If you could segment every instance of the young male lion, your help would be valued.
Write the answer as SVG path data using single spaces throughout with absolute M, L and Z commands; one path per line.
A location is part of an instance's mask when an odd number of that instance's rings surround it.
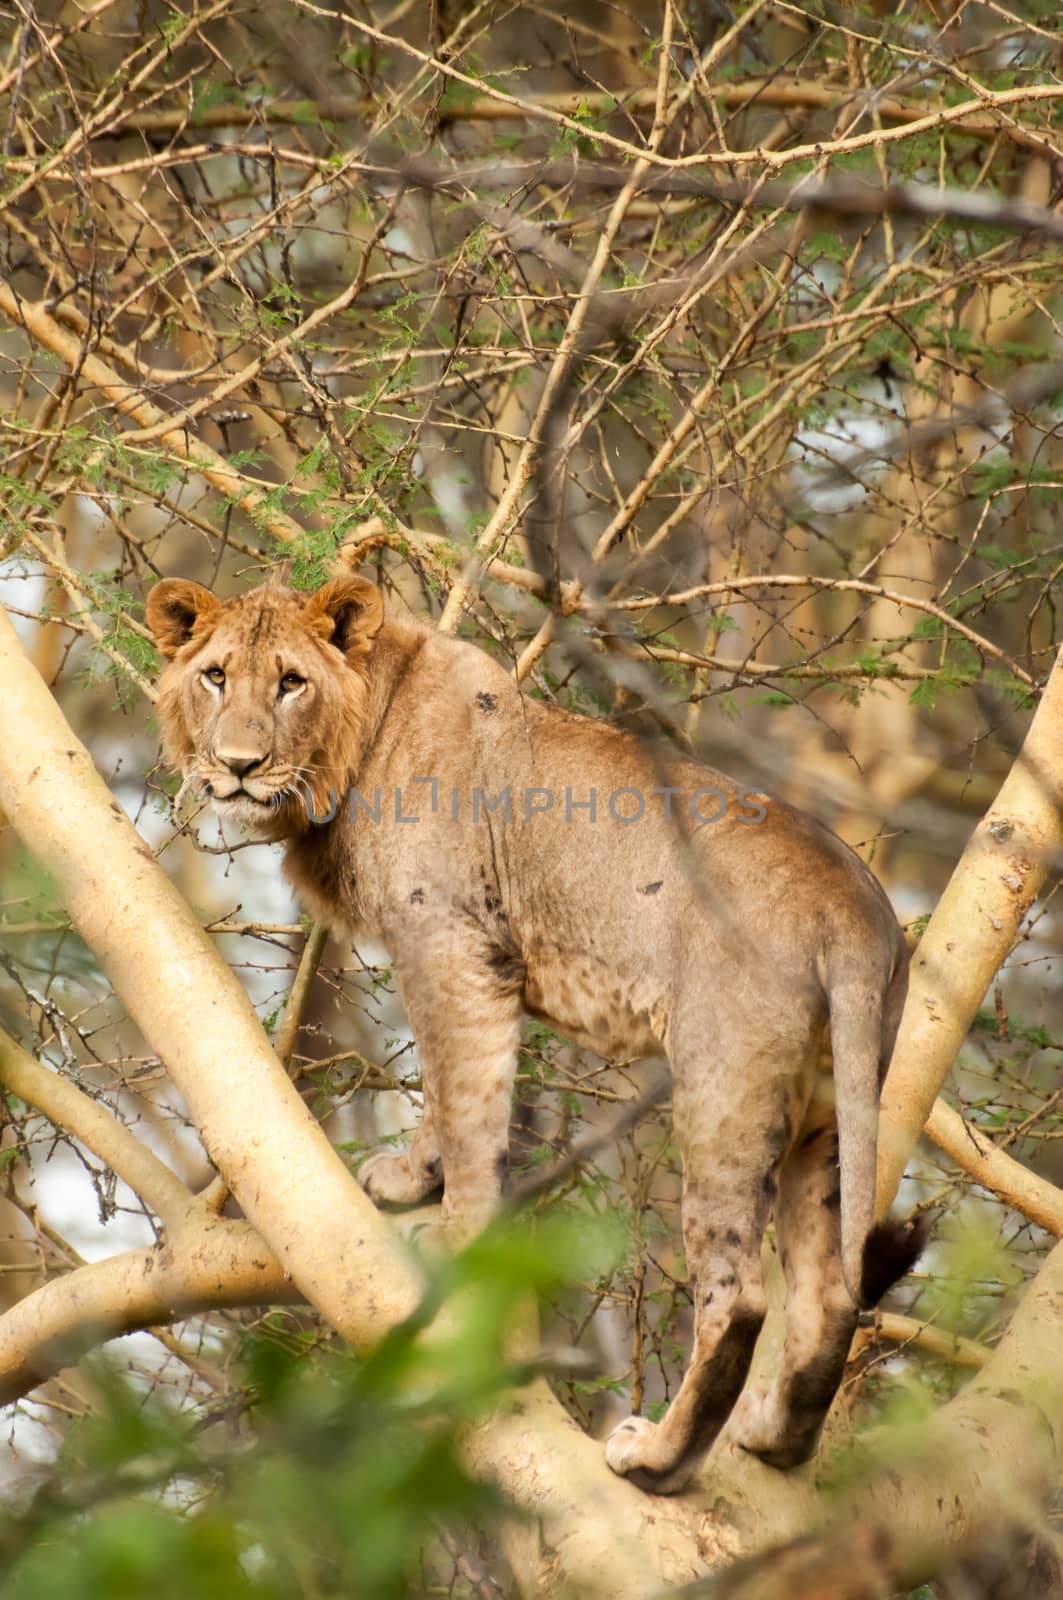
M 224 602 L 193 581 L 163 580 L 149 594 L 147 620 L 168 663 L 161 677 L 159 715 L 167 758 L 206 791 L 218 811 L 286 844 L 286 873 L 315 916 L 334 927 L 373 932 L 390 950 L 421 1057 L 426 1114 L 404 1154 L 375 1158 L 362 1172 L 368 1193 L 382 1203 L 415 1204 L 444 1183 L 443 1216 L 466 1230 L 487 1218 L 502 1192 L 520 1018 L 524 1011 L 606 1056 L 666 1053 L 673 1071 L 675 1132 L 684 1157 L 683 1230 L 695 1316 L 694 1347 L 685 1380 L 661 1424 L 630 1418 L 606 1442 L 609 1465 L 656 1493 L 681 1488 L 705 1455 L 739 1398 L 765 1312 L 759 1247 L 773 1203 L 787 1289 L 785 1350 L 770 1390 L 741 1398 L 730 1432 L 746 1448 L 781 1468 L 809 1458 L 840 1379 L 857 1317 L 913 1262 L 921 1241 L 901 1223 L 872 1227 L 878 1096 L 907 988 L 906 946 L 885 895 L 864 863 L 817 821 L 694 762 L 530 698 L 482 650 L 407 621 L 387 620 L 375 585 L 347 575 L 306 596 L 271 583 Z M 829 1025 L 837 1108 L 816 1071 Z

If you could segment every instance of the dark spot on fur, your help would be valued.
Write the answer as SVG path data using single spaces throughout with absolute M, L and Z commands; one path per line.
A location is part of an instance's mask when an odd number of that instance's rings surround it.
M 663 880 L 657 880 L 646 885 L 639 890 L 642 895 L 649 896 L 657 894 L 663 885 Z
M 839 1187 L 835 1187 L 821 1200 L 821 1207 L 831 1210 L 836 1210 L 840 1208 L 841 1202 L 841 1193 Z
M 737 1248 L 741 1246 L 741 1238 L 738 1232 L 733 1229 L 728 1229 L 725 1236 L 725 1241 L 727 1245 L 733 1248 Z
M 733 1272 L 725 1277 L 720 1279 L 720 1288 L 733 1288 L 737 1283 L 737 1275 Z
M 475 695 L 476 703 L 481 711 L 486 715 L 494 712 L 497 708 L 497 696 L 486 691 L 480 691 Z
M 423 889 L 419 887 L 413 890 L 409 896 L 409 903 L 413 905 L 423 905 L 425 898 Z
M 769 1200 L 774 1199 L 778 1189 L 778 1185 L 777 1180 L 773 1172 L 767 1171 L 762 1180 L 762 1192 Z
M 488 963 L 493 973 L 505 989 L 518 991 L 523 988 L 527 975 L 526 963 L 512 950 L 496 948 L 488 955 Z
M 714 1300 L 714 1291 L 709 1291 L 704 1295 L 703 1304 L 707 1306 L 712 1304 Z
M 715 1240 L 716 1236 L 715 1228 L 709 1227 L 705 1231 L 705 1236 L 706 1240 L 711 1242 Z

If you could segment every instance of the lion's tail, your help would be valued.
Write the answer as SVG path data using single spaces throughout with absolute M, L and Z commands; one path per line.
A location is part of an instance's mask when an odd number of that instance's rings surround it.
M 874 1222 L 879 1093 L 882 1079 L 891 1053 L 907 984 L 903 965 L 887 985 L 866 972 L 837 974 L 830 985 L 830 1019 L 840 1163 L 842 1263 L 846 1285 L 855 1304 L 864 1310 L 877 1304 L 890 1286 L 912 1268 L 926 1241 L 926 1225 L 922 1219 L 890 1219 Z

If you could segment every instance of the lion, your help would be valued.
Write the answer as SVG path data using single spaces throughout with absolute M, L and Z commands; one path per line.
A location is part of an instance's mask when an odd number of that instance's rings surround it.
M 163 579 L 149 593 L 146 619 L 165 659 L 158 709 L 165 756 L 228 817 L 285 846 L 287 876 L 315 918 L 335 929 L 374 934 L 390 952 L 421 1059 L 425 1115 L 403 1154 L 372 1157 L 361 1176 L 374 1202 L 413 1206 L 443 1186 L 443 1225 L 475 1230 L 499 1206 L 506 1178 L 511 1100 L 522 1014 L 611 1059 L 663 1053 L 671 1066 L 675 1133 L 683 1161 L 682 1228 L 694 1314 L 693 1350 L 680 1388 L 660 1424 L 636 1416 L 619 1424 L 605 1444 L 608 1465 L 649 1492 L 675 1492 L 690 1480 L 728 1419 L 735 1442 L 780 1469 L 809 1460 L 841 1378 L 857 1319 L 913 1264 L 923 1242 L 917 1225 L 873 1221 L 878 1098 L 907 991 L 907 945 L 884 892 L 866 865 L 822 824 L 778 799 L 606 723 L 574 715 L 530 696 L 481 648 L 386 613 L 378 587 L 349 573 L 307 595 L 272 582 L 225 601 L 191 580 Z M 786 1292 L 784 1351 L 769 1388 L 741 1395 L 766 1311 L 760 1245 L 773 1207 Z M 834 1082 L 820 1070 L 829 1033 Z

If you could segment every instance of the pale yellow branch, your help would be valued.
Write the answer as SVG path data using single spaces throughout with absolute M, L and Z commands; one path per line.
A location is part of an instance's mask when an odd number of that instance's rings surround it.
M 1063 1190 L 1029 1170 L 999 1147 L 981 1130 L 969 1122 L 942 1100 L 937 1099 L 923 1130 L 930 1139 L 979 1184 L 1053 1235 L 1063 1238 Z
M 295 978 L 290 991 L 283 1021 L 276 1040 L 276 1053 L 283 1066 L 289 1070 L 294 1047 L 317 969 L 329 936 L 328 927 L 314 922 L 306 939 Z M 223 1178 L 217 1177 L 200 1193 L 199 1200 L 210 1212 L 220 1212 L 228 1194 L 228 1187 Z
M 181 1180 L 111 1112 L 68 1079 L 39 1062 L 5 1031 L 0 1028 L 0 1084 L 78 1138 L 82 1144 L 110 1168 L 172 1229 L 180 1226 L 194 1198 Z
M 178 51 L 186 41 L 230 8 L 231 0 L 216 0 L 215 4 L 193 12 L 169 39 L 158 42 L 150 37 L 132 48 L 124 64 L 124 70 L 112 80 L 113 91 L 107 99 L 79 118 L 71 131 L 61 144 L 51 149 L 38 163 L 34 172 L 21 183 L 8 190 L 0 204 L 0 211 L 14 211 L 21 199 L 52 173 L 72 165 L 77 154 L 89 140 L 107 131 L 138 88 Z
M 1063 1368 L 1059 1360 L 1059 1304 L 1063 1289 L 1063 1246 L 1057 1245 L 1024 1295 L 1008 1329 L 986 1363 L 959 1396 L 923 1422 L 898 1435 L 891 1451 L 889 1429 L 877 1429 L 859 1442 L 870 1471 L 852 1473 L 853 1486 L 832 1502 L 827 1517 L 841 1539 L 854 1530 L 874 1531 L 889 1552 L 890 1592 L 912 1588 L 939 1573 L 943 1554 L 1011 1518 L 1027 1526 L 1056 1487 L 1063 1458 L 1063 1437 L 1058 1426 L 1063 1407 Z M 808 1534 L 807 1522 L 792 1523 L 791 1538 Z M 879 1450 L 886 1455 L 877 1471 L 873 1464 Z M 806 1593 L 800 1586 L 783 1593 Z
M 881 1214 L 889 1207 L 911 1151 L 965 1039 L 972 1020 L 1063 844 L 1063 652 L 1059 653 L 1022 747 L 990 810 L 976 828 L 913 955 L 908 999 L 883 1096 L 879 1146 L 878 1207 Z
M 875 1331 L 883 1338 L 895 1343 L 918 1348 L 933 1356 L 955 1365 L 980 1369 L 991 1359 L 992 1352 L 977 1342 L 939 1328 L 916 1318 L 888 1312 L 879 1312 L 875 1318 Z
M 22 1396 L 103 1341 L 125 1333 L 211 1310 L 289 1302 L 302 1299 L 294 1283 L 249 1223 L 210 1218 L 174 1243 L 120 1254 L 49 1280 L 0 1317 L 0 1405 Z

